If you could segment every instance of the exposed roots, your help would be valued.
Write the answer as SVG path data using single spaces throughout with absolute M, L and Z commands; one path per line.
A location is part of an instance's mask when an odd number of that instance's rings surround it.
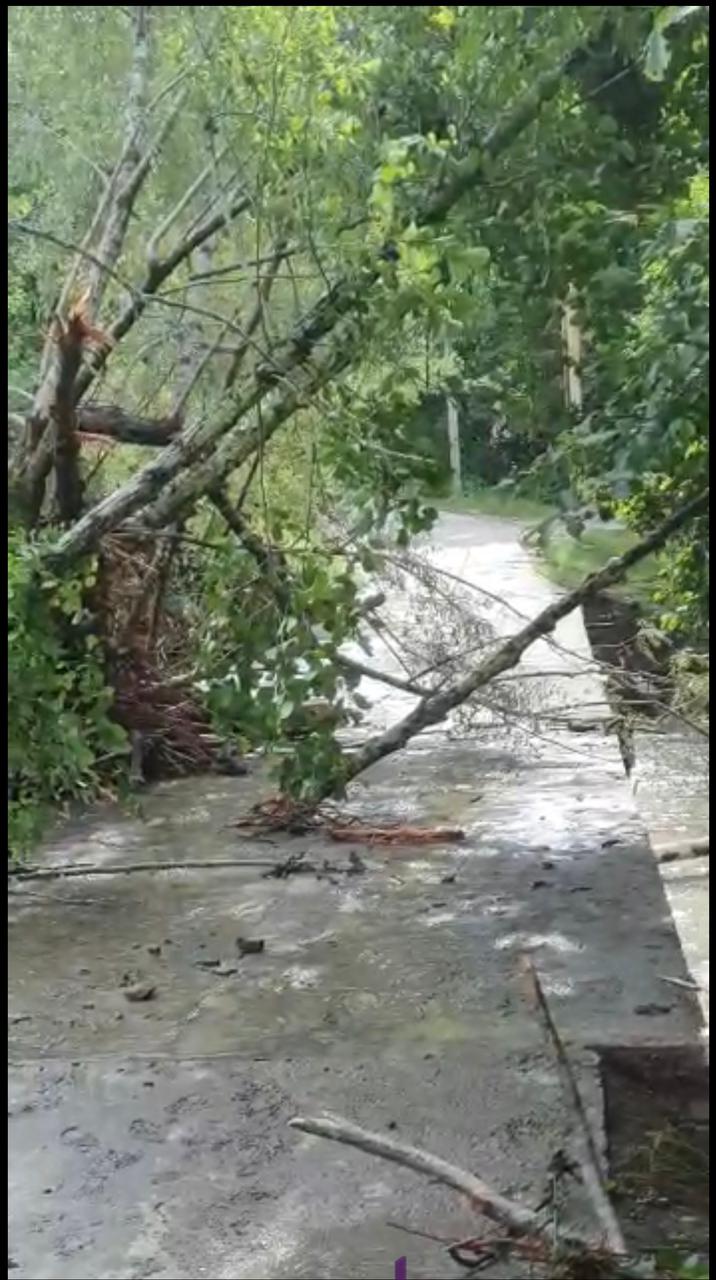
M 91 605 L 108 653 L 110 682 L 115 692 L 114 718 L 140 746 L 142 776 L 148 781 L 209 771 L 216 762 L 217 740 L 206 715 L 188 687 L 166 677 L 158 654 L 178 647 L 163 603 L 175 545 L 171 538 L 155 546 L 142 541 L 129 542 L 124 538 L 107 538 L 103 546 Z
M 116 665 L 114 676 L 115 700 L 114 713 L 117 720 L 130 735 L 140 734 L 142 748 L 142 772 L 146 780 L 180 776 L 196 772 L 209 772 L 216 760 L 216 741 L 203 711 L 186 690 L 167 683 L 149 662 L 133 655 L 129 659 Z

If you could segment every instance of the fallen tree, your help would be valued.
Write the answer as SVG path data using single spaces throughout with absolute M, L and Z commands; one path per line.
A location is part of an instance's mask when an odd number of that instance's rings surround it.
M 498 67 L 492 16 L 467 9 L 449 38 L 430 9 L 417 12 L 413 60 L 374 59 L 375 49 L 410 50 L 411 19 L 401 10 L 384 10 L 352 29 L 340 7 L 315 13 L 296 8 L 225 13 L 220 28 L 191 33 L 182 7 L 161 19 L 152 6 L 135 6 L 95 21 L 113 23 L 113 39 L 125 46 L 111 120 L 117 122 L 116 155 L 100 164 L 66 130 L 57 135 L 92 173 L 80 202 L 71 191 L 66 225 L 42 225 L 42 204 L 22 203 L 8 225 L 15 244 L 69 254 L 69 267 L 58 283 L 35 382 L 18 390 L 29 406 L 9 477 L 11 507 L 28 532 L 41 592 L 71 595 L 82 584 L 60 631 L 69 670 L 78 670 L 77 637 L 100 639 L 122 725 L 173 723 L 171 758 L 204 761 L 206 750 L 188 739 L 207 728 L 194 686 L 177 673 L 197 670 L 185 639 L 192 615 L 169 616 L 188 579 L 208 570 L 188 549 L 225 552 L 225 530 L 216 543 L 205 533 L 218 510 L 254 564 L 254 576 L 239 583 L 261 620 L 271 613 L 263 650 L 276 655 L 274 673 L 251 661 L 295 703 L 307 686 L 330 699 L 343 682 L 369 676 L 421 699 L 410 717 L 339 764 L 344 782 L 403 744 L 518 659 L 540 631 L 521 633 L 472 677 L 450 685 L 446 674 L 398 677 L 341 654 L 340 646 L 360 624 L 355 570 L 388 513 L 398 512 L 406 539 L 430 520 L 418 497 L 424 461 L 406 436 L 412 402 L 446 389 L 445 340 L 475 288 L 484 289 L 505 187 L 516 181 L 535 140 L 574 116 L 574 86 L 588 104 L 600 79 L 583 84 L 585 63 L 614 19 L 611 10 L 575 11 L 565 28 L 548 14 L 539 41 L 515 42 L 510 20 L 502 33 L 514 59 L 508 90 L 465 115 L 463 104 L 476 98 L 465 50 L 479 48 L 486 83 Z M 334 555 L 312 528 L 315 468 L 310 471 L 300 548 L 272 533 L 264 480 L 267 461 L 308 422 L 326 450 L 329 487 L 366 501 L 367 521 L 342 573 L 326 573 L 320 557 Z M 407 102 L 427 84 L 449 102 L 447 127 L 443 105 L 421 112 L 418 135 Z M 154 456 L 134 471 L 134 459 L 109 445 L 151 447 Z M 316 795 L 333 790 L 327 740 Z M 459 90 L 452 100 L 444 67 L 452 54 Z M 315 594 L 296 564 L 297 555 L 313 566 Z M 81 207 L 91 210 L 85 235 L 73 233 Z M 34 11 L 18 11 L 36 48 Z M 99 441 L 101 456 L 90 470 L 86 455 Z M 20 417 L 14 398 L 8 417 L 14 434 Z M 283 722 L 276 714 L 267 740 L 275 742 Z M 301 685 L 296 668 L 304 660 L 312 676 Z M 231 670 L 229 679 L 247 684 L 253 676 Z M 268 75 L 268 48 L 282 75 Z
M 667 518 L 650 534 L 618 557 L 613 558 L 600 570 L 587 576 L 577 587 L 554 601 L 461 679 L 432 691 L 423 689 L 418 681 L 396 679 L 390 674 L 338 657 L 337 661 L 360 674 L 417 695 L 421 699 L 411 712 L 384 732 L 369 739 L 356 751 L 342 760 L 336 778 L 326 780 L 324 787 L 302 800 L 303 809 L 345 789 L 346 785 L 379 761 L 403 748 L 426 728 L 444 721 L 450 712 L 468 701 L 480 689 L 490 684 L 506 671 L 517 666 L 526 650 L 537 641 L 553 632 L 558 623 L 593 595 L 625 579 L 631 568 L 663 548 L 672 537 L 709 509 L 709 491 L 708 487 Z M 287 603 L 291 592 L 290 571 L 283 557 L 273 558 L 242 517 L 236 517 L 224 499 L 219 498 L 219 506 L 227 521 L 257 560 L 267 568 L 268 579 L 280 602 Z
M 348 763 L 345 781 L 351 780 L 383 758 L 399 750 L 424 729 L 445 719 L 449 713 L 505 671 L 516 666 L 527 649 L 536 641 L 552 632 L 559 621 L 567 616 L 593 594 L 623 580 L 633 566 L 660 549 L 692 520 L 709 510 L 709 492 L 707 488 L 676 511 L 648 536 L 620 556 L 611 560 L 600 570 L 587 576 L 582 583 L 547 607 L 461 680 L 429 697 L 421 699 L 417 707 L 402 720 L 381 734 L 368 740 Z

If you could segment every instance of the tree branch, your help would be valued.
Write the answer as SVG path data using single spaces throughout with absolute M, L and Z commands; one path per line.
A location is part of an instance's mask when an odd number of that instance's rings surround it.
M 206 490 L 250 457 L 265 437 L 266 418 L 271 420 L 271 433 L 279 428 L 317 387 L 347 367 L 354 360 L 354 340 L 349 353 L 337 332 L 340 323 L 365 296 L 378 277 L 377 266 L 356 279 L 344 278 L 325 293 L 301 325 L 271 355 L 270 363 L 257 368 L 251 383 L 232 405 L 210 428 L 188 427 L 157 463 L 150 463 L 139 476 L 95 510 L 89 523 L 86 519 L 57 544 L 53 554 L 56 561 L 70 559 L 90 549 L 105 532 L 155 498 L 151 512 L 144 512 L 150 526 L 175 519 L 178 507 L 186 511 Z M 433 224 L 446 216 L 453 204 L 482 179 L 485 154 L 494 159 L 538 114 L 542 104 L 556 93 L 564 71 L 564 67 L 541 79 L 490 135 L 481 151 L 461 168 L 460 173 L 418 214 L 417 223 Z M 227 440 L 221 440 L 288 375 L 309 365 L 319 343 L 332 332 L 338 349 L 321 358 L 320 374 L 308 373 L 300 391 L 291 385 L 264 416 L 264 432 L 252 427 Z M 201 226 L 160 268 L 168 275 L 177 261 L 189 255 L 198 237 L 199 243 L 227 220 L 227 215 L 218 215 Z M 127 331 L 145 305 L 135 298 L 110 331 L 115 343 Z M 143 292 L 154 291 L 161 282 L 155 269 Z M 195 469 L 195 460 L 214 451 L 214 459 Z M 238 208 L 248 207 L 249 199 L 239 197 Z M 85 388 L 82 374 L 78 382 L 78 395 Z M 155 497 L 163 489 L 162 498 Z
M 551 633 L 559 622 L 592 595 L 622 580 L 633 566 L 649 555 L 661 549 L 669 539 L 690 521 L 709 510 L 709 493 L 707 489 L 675 512 L 652 533 L 619 557 L 611 560 L 599 571 L 587 576 L 580 585 L 547 607 L 460 681 L 423 700 L 411 713 L 383 733 L 372 738 L 350 759 L 346 779 L 351 780 L 382 758 L 397 751 L 424 729 L 445 719 L 449 712 L 466 701 L 479 689 L 507 670 L 517 665 L 523 653 L 537 640 Z
M 601 1225 L 608 1248 L 615 1254 L 622 1255 L 626 1252 L 625 1241 L 615 1213 L 607 1192 L 595 1139 L 581 1096 L 573 1068 L 554 1020 L 538 974 L 530 958 L 525 956 L 523 960 L 523 969 L 529 982 L 532 1001 L 539 1015 L 556 1057 L 559 1073 L 567 1098 L 576 1116 L 580 1138 L 579 1144 L 582 1149 L 580 1162 L 585 1186 L 590 1196 L 597 1218 Z
M 107 283 L 106 268 L 114 268 L 121 253 L 135 200 L 149 167 L 149 154 L 142 156 L 141 145 L 145 119 L 151 50 L 150 31 L 151 6 L 138 5 L 133 7 L 134 51 L 126 111 L 125 140 L 120 157 L 109 184 L 109 197 L 96 254 L 103 267 L 93 265 L 88 272 L 86 282 L 88 315 L 93 318 L 98 312 Z
M 139 417 L 117 406 L 92 404 L 80 406 L 76 412 L 76 424 L 79 432 L 97 436 L 105 436 L 122 443 L 164 448 L 175 435 L 182 429 L 182 416 L 176 413 L 163 418 L 147 419 Z
M 438 1182 L 467 1197 L 470 1203 L 478 1212 L 507 1229 L 511 1234 L 541 1236 L 546 1228 L 537 1214 L 495 1192 L 477 1176 L 423 1150 L 367 1130 L 344 1120 L 327 1117 L 313 1118 L 296 1118 L 289 1121 L 290 1128 L 345 1144 L 400 1165 Z

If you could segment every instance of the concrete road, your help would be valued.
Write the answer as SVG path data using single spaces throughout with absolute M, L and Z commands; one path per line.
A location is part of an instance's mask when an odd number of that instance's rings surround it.
M 171 1277 L 393 1277 L 394 1259 L 407 1254 L 411 1278 L 456 1275 L 443 1247 L 392 1224 L 454 1238 L 475 1232 L 476 1218 L 449 1192 L 366 1155 L 297 1134 L 286 1126 L 291 1116 L 329 1110 L 372 1128 L 388 1130 L 472 1169 L 501 1190 L 534 1204 L 542 1195 L 550 1157 L 571 1140 L 574 1125 L 539 1025 L 525 1001 L 518 971 L 520 954 L 531 953 L 573 1056 L 596 1126 L 602 1126 L 597 1049 L 606 1044 L 691 1044 L 699 1036 L 699 1010 L 690 991 L 665 986 L 659 975 L 688 976 L 660 878 L 612 739 L 597 731 L 576 735 L 492 709 L 425 736 L 355 785 L 351 805 L 367 813 L 463 826 L 467 837 L 457 845 L 384 851 L 353 846 L 368 866 L 363 875 L 264 879 L 259 868 L 86 878 L 33 884 L 13 894 L 10 906 L 10 1265 L 17 1280 Z M 259 771 L 248 779 L 194 779 L 163 785 L 143 799 L 139 815 L 104 808 L 62 829 L 45 848 L 45 861 L 125 862 L 236 856 L 272 860 L 304 847 L 315 861 L 345 862 L 349 850 L 320 838 L 246 840 L 228 826 L 270 784 Z M 551 595 L 505 521 L 444 517 L 424 561 L 467 581 L 459 590 L 480 616 L 476 642 L 488 649 L 520 613 L 534 614 Z M 524 694 L 533 707 L 604 702 L 577 614 L 559 627 L 558 649 L 542 646 L 522 667 Z M 435 590 L 394 586 L 393 621 L 453 625 L 455 610 Z M 266 940 L 263 953 L 238 958 L 238 935 Z M 126 985 L 141 980 L 156 988 L 146 1002 L 129 1002 Z M 381 686 L 374 724 L 401 709 Z M 507 600 L 482 625 L 487 591 Z M 576 1199 L 566 1211 L 583 1224 L 586 1207 Z

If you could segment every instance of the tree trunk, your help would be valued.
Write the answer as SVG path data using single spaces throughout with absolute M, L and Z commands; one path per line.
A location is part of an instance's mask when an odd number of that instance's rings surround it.
M 256 369 L 251 380 L 213 423 L 189 425 L 155 462 L 149 464 L 123 488 L 95 508 L 56 543 L 50 558 L 58 568 L 93 550 L 104 533 L 150 505 L 143 515 L 152 529 L 186 514 L 204 493 L 242 463 L 266 440 L 267 421 L 274 432 L 325 383 L 354 361 L 359 347 L 355 328 L 350 334 L 337 332 L 342 321 L 358 312 L 378 277 L 377 268 L 363 273 L 359 278 L 342 280 L 325 293 L 302 324 L 270 354 L 270 359 Z M 485 163 L 502 153 L 538 115 L 542 105 L 556 94 L 562 82 L 566 64 L 541 78 L 489 133 L 483 145 L 458 166 L 452 176 L 426 203 L 415 219 L 420 226 L 440 225 L 460 198 L 485 178 Z M 160 265 L 150 263 L 150 290 L 192 251 L 196 234 Z M 282 384 L 288 386 L 268 411 L 262 411 L 263 425 L 241 428 L 242 421 Z M 109 332 L 115 341 L 130 328 L 144 304 L 139 295 Z M 79 375 L 78 394 L 83 391 L 83 375 Z M 200 243 L 208 235 L 201 229 Z M 296 390 L 297 374 L 303 375 Z M 324 342 L 332 334 L 333 344 Z

